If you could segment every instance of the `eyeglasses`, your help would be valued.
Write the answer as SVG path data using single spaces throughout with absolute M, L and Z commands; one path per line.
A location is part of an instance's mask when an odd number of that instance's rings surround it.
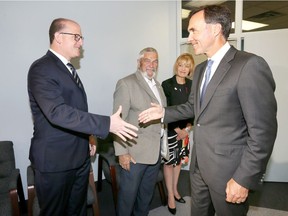
M 77 43 L 80 39 L 83 40 L 84 40 L 84 37 L 78 34 L 69 33 L 63 32 L 59 33 L 61 34 L 72 35 L 74 36 L 74 39 Z

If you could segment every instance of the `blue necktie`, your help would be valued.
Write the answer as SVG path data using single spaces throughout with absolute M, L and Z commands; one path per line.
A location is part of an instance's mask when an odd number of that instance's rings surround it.
M 82 87 L 81 82 L 76 70 L 72 64 L 71 63 L 67 63 L 67 66 L 71 69 L 72 73 L 72 75 L 77 84 L 81 89 Z
M 207 86 L 209 82 L 211 73 L 211 69 L 213 62 L 213 60 L 208 60 L 207 67 L 206 66 L 206 71 L 204 83 L 202 89 L 200 97 L 200 106 L 201 106 L 203 98 L 205 94 Z

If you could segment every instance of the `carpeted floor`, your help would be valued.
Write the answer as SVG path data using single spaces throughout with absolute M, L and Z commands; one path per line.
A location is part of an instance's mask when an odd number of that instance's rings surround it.
M 253 192 L 249 194 L 249 202 L 251 206 L 254 206 L 258 208 L 251 207 L 250 212 L 254 214 L 248 216 L 288 216 L 288 183 L 265 182 L 261 191 Z M 98 191 L 99 204 L 100 208 L 100 214 L 104 216 L 115 216 L 114 202 L 113 202 L 111 185 L 105 180 L 103 182 L 103 187 L 102 191 Z M 178 186 L 179 193 L 184 197 L 188 199 L 190 195 L 190 190 L 189 171 L 182 170 L 180 176 Z M 150 208 L 152 213 L 159 208 L 163 208 L 165 213 L 160 216 L 170 215 L 168 211 L 167 206 L 162 206 L 160 197 L 158 189 L 156 188 L 152 202 Z M 278 214 L 272 215 L 275 210 Z M 266 210 L 263 214 L 263 209 Z M 188 214 L 183 213 L 183 216 Z M 176 214 L 182 216 L 182 215 L 182 214 Z M 178 206 L 177 209 L 178 212 Z
M 288 216 L 288 211 L 284 211 L 272 209 L 265 208 L 259 207 L 250 206 L 249 211 L 247 216 Z M 176 203 L 176 207 L 177 211 L 176 216 L 190 216 L 190 197 L 186 196 L 187 197 L 184 197 L 186 204 L 184 204 Z M 159 207 L 154 209 L 150 211 L 148 216 L 162 216 L 171 215 L 168 210 L 167 207 L 168 206 L 161 206 Z
M 248 216 L 288 216 L 288 211 L 284 211 L 272 209 L 259 207 L 251 206 L 250 206 L 248 214 Z
M 177 209 L 176 215 L 183 216 L 190 216 L 190 197 L 186 196 L 182 198 L 184 198 L 186 202 L 185 204 L 177 203 L 176 204 L 176 211 Z M 165 216 L 172 215 L 168 210 L 167 206 L 160 206 L 160 207 L 153 209 L 150 211 L 148 216 Z
M 288 216 L 288 183 L 274 182 L 265 182 L 261 191 L 253 192 L 249 193 L 249 198 L 250 208 L 248 216 Z M 100 216 L 115 216 L 115 210 L 113 201 L 111 184 L 107 180 L 103 180 L 103 186 L 102 191 L 98 191 L 98 199 L 100 211 Z M 177 216 L 190 216 L 190 208 L 189 204 L 190 198 L 190 190 L 189 171 L 182 170 L 180 174 L 178 186 L 179 193 L 187 200 L 187 206 L 176 202 L 177 212 Z M 149 216 L 162 216 L 171 215 L 168 210 L 166 206 L 162 206 L 159 192 L 156 187 L 154 194 L 151 204 L 150 208 L 150 212 Z M 27 216 L 27 211 L 22 212 L 21 216 Z M 93 215 L 90 210 L 88 216 Z

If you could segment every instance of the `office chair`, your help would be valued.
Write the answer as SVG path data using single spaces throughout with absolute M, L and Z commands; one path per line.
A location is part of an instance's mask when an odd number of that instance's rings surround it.
M 27 174 L 28 194 L 28 216 L 35 216 L 39 215 L 40 211 L 40 207 L 39 206 L 34 183 L 34 170 L 32 166 L 31 165 L 27 167 Z M 87 196 L 87 207 L 88 207 L 92 206 L 93 216 L 98 216 L 100 215 L 99 210 L 97 194 L 94 180 L 94 176 L 92 166 L 91 167 L 89 175 L 89 182 Z
M 0 215 L 10 216 L 20 216 L 21 212 L 20 209 L 25 210 L 25 201 L 24 194 L 21 177 L 19 169 L 15 167 L 15 157 L 14 153 L 13 144 L 11 141 L 0 141 L 0 171 L 1 169 L 0 176 Z M 18 198 L 19 200 L 21 202 L 18 202 Z

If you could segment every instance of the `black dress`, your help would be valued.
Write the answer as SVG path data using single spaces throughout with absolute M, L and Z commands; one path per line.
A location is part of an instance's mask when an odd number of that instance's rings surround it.
M 176 141 L 177 133 L 173 130 L 178 127 L 181 129 L 185 128 L 188 123 L 193 124 L 193 119 L 189 119 L 185 120 L 174 122 L 168 124 L 168 136 L 169 156 L 169 160 L 164 162 L 167 165 L 173 165 L 175 166 L 181 163 L 185 164 L 188 160 L 189 152 L 189 137 L 183 140 Z M 167 106 L 178 105 L 187 102 L 191 89 L 192 84 L 192 80 L 185 78 L 185 84 L 178 84 L 176 80 L 176 75 L 162 82 L 162 86 L 167 99 Z

